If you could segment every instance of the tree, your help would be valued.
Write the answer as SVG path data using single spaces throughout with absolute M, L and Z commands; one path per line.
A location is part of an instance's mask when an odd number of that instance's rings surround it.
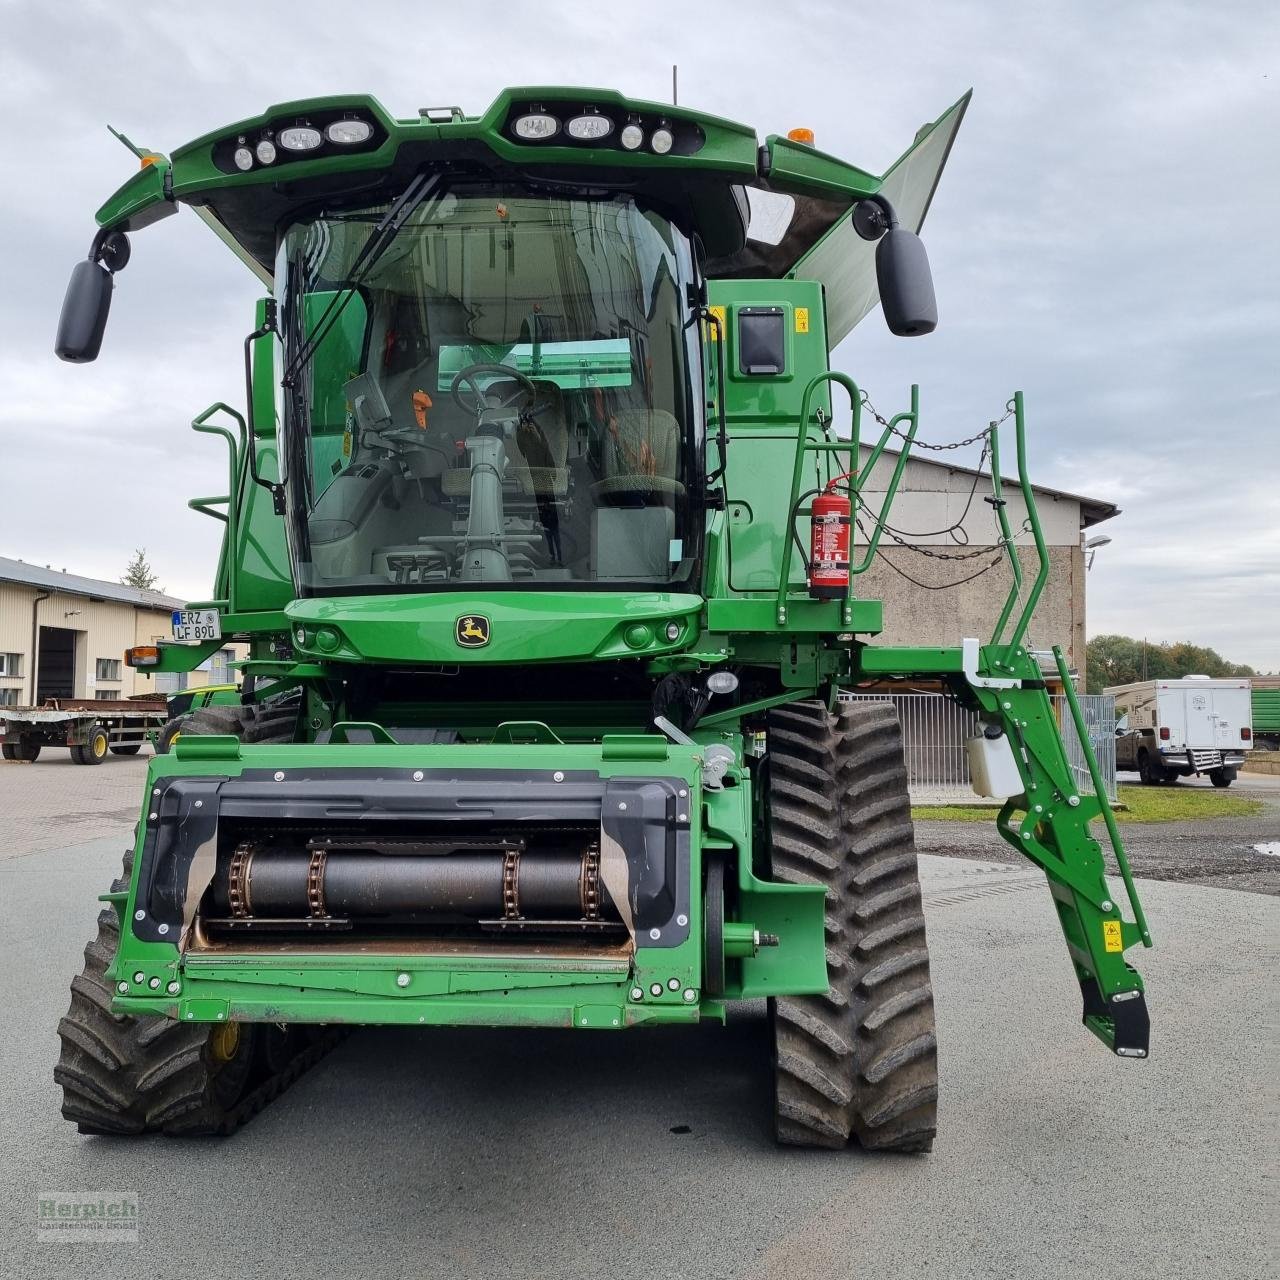
M 136 549 L 133 558 L 128 565 L 121 580 L 122 584 L 142 589 L 162 591 L 164 589 L 157 586 L 158 576 L 146 560 L 146 548 Z
M 1171 679 L 1193 674 L 1213 676 L 1251 676 L 1257 674 L 1250 665 L 1230 663 L 1213 649 L 1184 642 L 1151 642 L 1110 634 L 1095 637 L 1088 641 L 1086 652 L 1087 692 L 1097 693 L 1108 687 L 1132 683 L 1147 679 Z

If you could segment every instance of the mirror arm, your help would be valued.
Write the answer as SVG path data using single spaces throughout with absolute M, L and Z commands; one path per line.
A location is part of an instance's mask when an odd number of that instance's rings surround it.
M 253 378 L 253 345 L 258 339 L 277 332 L 277 307 L 275 299 L 266 299 L 263 324 L 244 339 L 244 353 L 246 388 L 246 414 L 248 426 L 248 463 L 251 480 L 271 492 L 274 514 L 283 516 L 286 512 L 285 491 L 281 482 L 268 480 L 259 473 L 257 465 L 257 441 Z

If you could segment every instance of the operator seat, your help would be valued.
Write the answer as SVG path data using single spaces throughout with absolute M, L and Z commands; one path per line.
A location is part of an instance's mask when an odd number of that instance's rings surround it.
M 681 438 L 680 428 L 674 416 L 665 410 L 623 410 L 616 414 L 605 429 L 603 449 L 604 478 L 592 486 L 596 499 L 606 499 L 611 495 L 682 495 L 685 487 L 677 478 Z
M 623 410 L 612 417 L 606 427 L 602 450 L 604 478 L 591 485 L 594 502 L 590 573 L 595 580 L 668 582 L 674 565 L 683 558 L 683 547 L 675 536 L 677 499 L 686 489 L 677 478 L 682 433 L 673 414 L 662 410 Z

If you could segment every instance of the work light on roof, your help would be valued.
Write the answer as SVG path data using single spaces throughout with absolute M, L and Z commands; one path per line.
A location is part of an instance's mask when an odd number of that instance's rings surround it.
M 621 144 L 624 149 L 632 151 L 639 149 L 644 143 L 644 132 L 637 120 L 631 119 L 623 128 L 620 135 Z
M 269 139 L 262 139 L 256 145 L 256 155 L 259 162 L 265 165 L 271 164 L 276 160 L 277 152 L 275 144 Z
M 319 147 L 323 140 L 319 130 L 308 125 L 298 125 L 284 128 L 279 131 L 278 142 L 284 149 L 294 152 L 303 152 L 313 150 Z
M 249 171 L 253 166 L 254 160 L 252 151 L 246 146 L 240 146 L 235 151 L 233 157 L 234 162 L 237 168 L 242 171 Z
M 517 118 L 513 125 L 513 130 L 517 137 L 526 141 L 539 141 L 549 139 L 559 132 L 560 124 L 556 117 L 546 112 L 531 112 Z
M 669 126 L 664 122 L 654 130 L 650 138 L 650 145 L 655 154 L 664 155 L 671 151 L 674 141 L 674 136 Z
M 330 123 L 325 130 L 325 134 L 330 142 L 340 145 L 356 145 L 367 141 L 372 133 L 372 126 L 368 121 L 360 119 L 344 119 Z
M 575 140 L 592 141 L 604 139 L 612 133 L 614 125 L 609 117 L 593 112 L 587 112 L 571 118 L 566 122 L 566 133 Z

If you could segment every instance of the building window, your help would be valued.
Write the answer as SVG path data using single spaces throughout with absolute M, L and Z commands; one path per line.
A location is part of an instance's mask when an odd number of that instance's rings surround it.
M 120 681 L 122 664 L 120 659 L 97 658 L 96 663 L 96 680 L 101 681 Z
M 118 689 L 99 689 L 95 691 L 95 698 L 101 700 L 119 701 L 122 697 L 122 692 Z
M 234 656 L 232 649 L 221 649 L 211 656 L 209 668 L 209 684 L 218 685 L 231 683 L 231 670 L 229 665 Z
M 22 655 L 17 653 L 10 653 L 0 652 L 0 677 L 20 677 L 22 673 Z
M 187 672 L 159 672 L 154 675 L 154 690 L 156 694 L 165 695 L 182 691 L 187 687 Z
M 15 688 L 0 688 L 0 706 L 14 706 L 18 705 L 18 698 L 19 690 Z

